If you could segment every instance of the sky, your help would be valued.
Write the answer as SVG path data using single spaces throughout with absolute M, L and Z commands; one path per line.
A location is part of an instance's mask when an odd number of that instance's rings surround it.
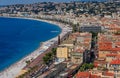
M 50 2 L 63 2 L 76 1 L 81 1 L 79 0 L 0 0 L 0 5 L 4 5 L 17 4 L 27 4 L 32 3 L 43 2 L 47 2 L 45 1 Z M 100 0 L 95 0 L 98 1 Z M 87 0 L 85 0 L 85 1 L 86 1 Z

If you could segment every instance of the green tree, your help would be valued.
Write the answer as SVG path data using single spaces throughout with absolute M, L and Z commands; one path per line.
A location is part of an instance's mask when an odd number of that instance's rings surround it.
M 93 69 L 94 65 L 95 64 L 91 63 L 89 65 L 89 69 Z
M 80 71 L 84 71 L 90 69 L 92 69 L 94 67 L 93 63 L 87 64 L 89 63 L 85 63 L 80 67 Z
M 50 52 L 45 55 L 49 58 L 53 57 L 52 56 L 52 53 Z
M 43 58 L 43 62 L 46 64 L 48 64 L 49 58 L 49 56 L 44 56 Z
M 80 71 L 84 71 L 85 69 L 82 67 L 80 67 Z
M 27 65 L 30 64 L 30 60 L 27 60 L 26 63 Z
M 86 70 L 90 68 L 89 63 L 88 65 L 86 62 L 85 67 Z
M 77 26 L 74 24 L 72 24 L 72 31 L 75 32 L 77 31 Z
M 56 55 L 56 51 L 57 49 L 56 48 L 52 48 L 52 51 L 53 55 Z

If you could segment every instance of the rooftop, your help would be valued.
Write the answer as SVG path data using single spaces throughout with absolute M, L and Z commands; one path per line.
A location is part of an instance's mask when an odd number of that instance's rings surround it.
M 91 78 L 101 78 L 101 76 L 95 75 L 91 75 Z
M 76 78 L 81 78 L 79 77 L 86 78 L 90 78 L 90 74 L 91 76 L 90 72 L 79 72 L 76 74 Z
M 105 56 L 110 57 L 116 57 L 118 55 L 116 54 L 108 54 Z
M 110 72 L 103 72 L 103 75 L 106 76 L 114 76 L 114 73 Z
M 101 51 L 120 51 L 120 41 L 119 43 L 120 39 L 120 36 L 116 35 L 108 34 L 99 34 L 98 37 L 98 49 Z
M 109 63 L 112 65 L 120 65 L 120 60 L 118 59 L 114 60 L 113 60 Z

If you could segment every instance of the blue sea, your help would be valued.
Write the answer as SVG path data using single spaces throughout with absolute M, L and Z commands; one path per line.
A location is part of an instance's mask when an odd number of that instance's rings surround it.
M 61 33 L 61 29 L 58 26 L 44 22 L 34 20 L 20 19 L 14 18 L 10 18 L 0 17 L 0 71 L 1 71 L 18 61 L 35 50 L 40 46 L 40 43 L 48 40 L 52 38 L 57 36 L 57 35 Z M 59 31 L 57 32 L 50 32 L 52 31 Z

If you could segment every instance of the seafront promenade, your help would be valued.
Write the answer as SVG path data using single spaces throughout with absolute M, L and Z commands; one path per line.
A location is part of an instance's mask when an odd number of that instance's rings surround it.
M 26 61 L 31 60 L 29 59 L 34 59 L 35 61 L 30 65 L 33 65 L 37 63 L 39 58 L 44 52 L 48 52 L 49 50 L 57 45 L 58 37 L 54 37 L 56 38 L 53 38 L 45 42 L 43 42 L 41 46 L 36 50 L 30 54 L 19 61 L 12 65 L 8 68 L 1 72 L 0 73 L 0 78 L 14 78 L 20 73 L 21 69 L 23 69 L 26 65 Z M 67 35 L 71 32 L 71 28 L 68 28 L 70 27 L 66 25 L 58 22 L 53 21 L 43 20 L 32 18 L 25 18 L 23 19 L 28 19 L 41 21 L 46 22 L 57 25 L 58 26 L 62 29 L 62 31 L 60 35 L 61 40 L 65 40 L 64 39 L 66 36 Z M 15 17 L 18 18 L 20 17 Z

